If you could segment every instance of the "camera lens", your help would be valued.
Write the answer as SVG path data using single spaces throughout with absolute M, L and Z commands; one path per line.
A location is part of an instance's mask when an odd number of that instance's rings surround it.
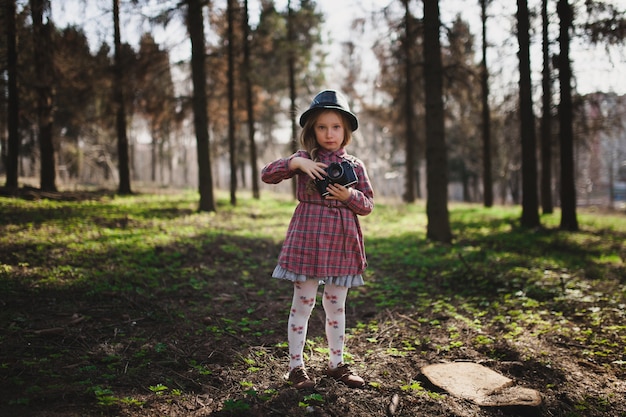
M 343 175 L 343 168 L 340 164 L 336 163 L 331 163 L 328 168 L 327 170 L 328 176 L 331 180 L 336 180 L 340 179 Z

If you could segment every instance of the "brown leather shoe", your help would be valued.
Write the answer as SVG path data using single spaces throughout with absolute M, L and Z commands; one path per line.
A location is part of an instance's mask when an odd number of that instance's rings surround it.
M 365 382 L 362 378 L 355 374 L 349 368 L 347 364 L 340 363 L 336 369 L 332 369 L 328 368 L 326 374 L 331 377 L 338 381 L 342 382 L 346 385 L 351 388 L 360 388 L 364 386 Z
M 310 379 L 306 371 L 303 367 L 297 367 L 290 371 L 288 378 L 288 381 L 290 381 L 296 389 L 306 389 L 315 387 L 315 382 Z

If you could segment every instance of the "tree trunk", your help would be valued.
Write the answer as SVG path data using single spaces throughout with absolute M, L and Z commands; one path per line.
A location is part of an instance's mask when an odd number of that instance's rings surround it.
M 548 34 L 549 24 L 547 9 L 548 0 L 542 0 L 542 42 L 543 60 L 542 83 L 542 101 L 541 136 L 541 186 L 540 186 L 542 210 L 543 214 L 548 214 L 553 213 L 553 206 L 551 185 L 552 181 L 552 134 L 551 130 L 552 122 L 551 112 L 552 102 L 552 87 L 550 65 L 549 40 Z
M 427 188 L 427 237 L 432 240 L 449 244 L 452 240 L 447 203 L 448 168 L 444 126 L 443 91 L 441 46 L 439 36 L 440 22 L 438 1 L 424 1 L 424 75 L 426 102 L 426 130 Z
M 205 63 L 205 45 L 202 0 L 187 0 L 188 8 L 187 24 L 192 48 L 191 64 L 192 70 L 194 126 L 196 135 L 200 201 L 199 210 L 212 212 L 216 211 L 213 194 L 209 142 L 206 86 Z
M 291 0 L 288 1 L 287 41 L 289 46 L 288 65 L 289 88 L 290 96 L 291 138 L 291 148 L 292 152 L 296 152 L 298 149 L 297 135 L 296 116 L 297 107 L 296 106 L 296 96 L 295 73 L 295 44 L 293 24 L 293 13 L 291 5 Z M 294 176 L 292 183 L 292 193 L 295 199 L 297 190 L 296 186 L 297 176 Z
M 411 55 L 411 51 L 414 46 L 412 41 L 413 37 L 411 27 L 411 17 L 409 7 L 410 0 L 403 0 L 405 11 L 405 38 L 403 44 L 403 51 L 405 63 L 405 86 L 404 90 L 405 100 L 404 106 L 405 114 L 405 147 L 406 157 L 405 164 L 406 170 L 405 175 L 406 186 L 404 196 L 404 202 L 411 203 L 415 201 L 416 188 L 415 163 L 416 154 L 415 149 L 416 140 L 415 137 L 415 130 L 413 127 L 413 120 L 414 116 L 413 109 L 413 71 Z
M 129 157 L 129 149 L 126 127 L 126 113 L 124 101 L 123 80 L 123 70 L 121 60 L 121 41 L 119 15 L 119 0 L 113 0 L 114 36 L 114 80 L 113 84 L 116 113 L 117 147 L 118 151 L 119 186 L 118 193 L 122 195 L 132 194 L 130 182 Z
M 485 207 L 492 207 L 494 198 L 493 193 L 492 164 L 491 153 L 491 131 L 489 97 L 489 89 L 488 78 L 489 76 L 486 57 L 487 53 L 486 28 L 487 16 L 486 11 L 488 0 L 480 0 L 481 10 L 482 32 L 482 52 L 481 73 L 482 107 L 482 118 L 483 124 L 482 128 L 483 144 L 483 203 Z
M 54 145 L 53 144 L 53 112 L 52 71 L 51 40 L 49 32 L 49 25 L 43 23 L 43 15 L 46 8 L 46 0 L 31 0 L 30 3 L 33 22 L 34 50 L 34 57 L 36 77 L 37 112 L 38 134 L 40 154 L 40 190 L 51 192 L 57 191 L 55 183 L 56 174 Z
M 158 145 L 157 132 L 153 125 L 151 132 L 151 165 L 150 163 L 151 181 L 155 184 L 157 179 L 156 176 L 157 165 L 158 155 Z
M 572 10 L 567 0 L 558 0 L 557 11 L 560 21 L 560 33 L 559 40 L 560 50 L 559 69 L 560 99 L 559 114 L 560 136 L 561 173 L 560 177 L 561 187 L 561 216 L 560 229 L 576 232 L 579 228 L 576 213 L 576 197 L 573 144 L 573 111 L 571 81 L 572 75 L 569 56 L 569 45 L 570 41 L 569 30 L 573 22 Z
M 244 60 L 243 69 L 245 76 L 248 133 L 251 171 L 252 179 L 252 192 L 253 198 L 260 199 L 259 176 L 259 172 L 257 164 L 257 152 L 255 140 L 255 130 L 254 107 L 252 85 L 252 70 L 250 62 L 250 51 L 249 38 L 250 32 L 248 6 L 248 0 L 244 0 L 243 38 L 244 54 Z
M 19 131 L 19 100 L 17 84 L 17 59 L 16 36 L 16 4 L 15 0 L 6 0 L 6 27 L 7 49 L 8 95 L 8 111 L 7 115 L 8 133 L 7 160 L 6 187 L 15 190 L 18 188 L 18 167 L 20 142 Z
M 235 41 L 234 36 L 234 17 L 235 9 L 234 0 L 228 0 L 227 7 L 227 12 L 228 26 L 227 30 L 228 44 L 227 52 L 228 56 L 228 133 L 229 149 L 230 171 L 230 205 L 235 206 L 237 202 L 236 196 L 237 182 L 237 149 L 236 145 L 235 118 L 235 68 L 234 57 L 235 53 L 234 48 Z
M 530 30 L 527 0 L 517 0 L 518 9 L 517 14 L 518 27 L 517 31 L 519 47 L 519 70 L 520 76 L 519 89 L 522 159 L 522 207 L 521 226 L 531 228 L 540 226 L 538 208 L 537 185 L 536 140 L 535 125 L 535 119 L 532 106 L 532 93 L 529 50 L 530 44 L 529 28 Z

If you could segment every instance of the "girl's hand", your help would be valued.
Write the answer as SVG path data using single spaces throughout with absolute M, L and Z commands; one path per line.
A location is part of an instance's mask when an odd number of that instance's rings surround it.
M 330 184 L 327 188 L 330 194 L 326 196 L 326 200 L 336 200 L 340 201 L 345 202 L 350 198 L 351 194 L 351 189 L 339 184 Z
M 289 169 L 294 170 L 298 169 L 307 175 L 313 180 L 318 179 L 323 180 L 326 174 L 325 168 L 327 168 L 327 165 L 323 163 L 313 161 L 313 160 L 301 157 L 293 157 L 289 163 Z

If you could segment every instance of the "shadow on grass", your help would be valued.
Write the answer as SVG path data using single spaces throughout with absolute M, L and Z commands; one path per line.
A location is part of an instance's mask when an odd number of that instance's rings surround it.
M 550 294 L 546 294 L 541 298 L 561 296 L 570 281 L 575 278 L 582 280 L 604 279 L 611 281 L 623 279 L 625 270 L 623 265 L 606 262 L 607 258 L 618 257 L 622 242 L 626 239 L 626 233 L 612 232 L 583 231 L 576 234 L 549 229 L 527 230 L 515 227 L 509 218 L 485 222 L 457 224 L 458 237 L 453 245 L 443 245 L 421 239 L 412 232 L 385 239 L 371 238 L 367 240 L 372 288 L 390 296 L 387 301 L 389 305 L 411 304 L 417 295 L 423 294 L 427 299 L 434 296 L 475 298 L 487 300 L 520 291 L 524 292 L 539 285 L 550 289 Z
M 193 214 L 196 210 L 193 206 L 181 207 L 182 200 L 167 199 L 163 201 L 161 206 L 155 208 L 152 204 L 149 208 L 141 206 L 139 194 L 132 200 L 140 203 L 124 204 L 113 195 L 95 196 L 94 200 L 70 201 L 56 201 L 44 200 L 38 205 L 16 203 L 14 207 L 0 206 L 0 224 L 21 226 L 38 227 L 46 223 L 57 222 L 75 226 L 77 222 L 91 223 L 100 227 L 132 227 L 134 219 L 154 219 L 168 220 Z
M 217 391 L 222 384 L 221 373 L 242 357 L 250 346 L 273 346 L 283 339 L 290 296 L 288 289 L 269 277 L 279 249 L 275 242 L 261 239 L 250 239 L 218 234 L 202 234 L 195 237 L 196 244 L 176 243 L 147 250 L 109 249 L 105 252 L 72 253 L 68 250 L 57 256 L 54 263 L 65 266 L 62 273 L 36 272 L 45 268 L 57 268 L 44 258 L 31 258 L 27 268 L 4 262 L 0 277 L 3 329 L 0 333 L 2 348 L 0 359 L 4 371 L 0 379 L 4 405 L 60 407 L 68 395 L 79 403 L 116 406 L 126 396 L 143 397 L 161 384 L 167 392 L 200 393 L 213 385 Z M 269 348 L 276 355 L 282 356 L 283 348 Z M 106 390 L 114 391 L 118 397 L 107 399 Z M 21 247 L 22 250 L 45 249 Z

